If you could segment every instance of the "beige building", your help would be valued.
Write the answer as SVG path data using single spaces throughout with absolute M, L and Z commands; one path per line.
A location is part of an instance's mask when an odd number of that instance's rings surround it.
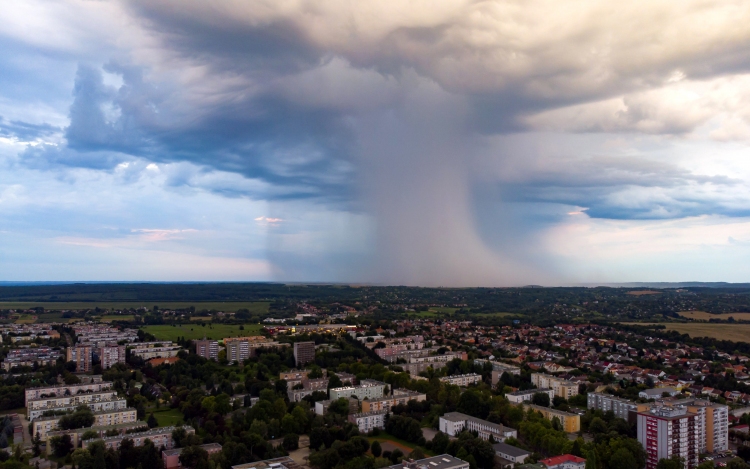
M 531 378 L 532 383 L 538 388 L 545 389 L 552 389 L 555 396 L 563 397 L 563 398 L 568 399 L 578 394 L 578 384 L 574 382 L 558 378 L 554 376 L 542 373 L 532 373 Z
M 46 434 L 47 439 L 68 434 L 71 438 L 71 442 L 75 448 L 79 447 L 82 437 L 82 435 L 89 431 L 97 432 L 98 438 L 103 438 L 109 432 L 116 430 L 123 435 L 130 431 L 140 429 L 145 430 L 149 429 L 147 423 L 143 421 L 132 422 L 105 426 L 95 426 L 76 429 L 51 431 Z M 47 445 L 47 456 L 52 452 L 52 445 Z
M 189 435 L 195 433 L 194 427 L 186 426 L 181 427 L 164 427 L 151 429 L 146 431 L 115 436 L 86 440 L 82 441 L 82 448 L 86 449 L 88 445 L 95 441 L 103 441 L 106 448 L 118 449 L 122 441 L 126 439 L 131 439 L 136 447 L 142 446 L 146 440 L 151 440 L 157 448 L 163 447 L 166 449 L 172 449 L 174 446 L 174 441 L 172 438 L 172 432 L 179 428 L 184 428 Z
M 69 385 L 65 384 L 60 385 L 29 388 L 25 389 L 25 400 L 28 404 L 28 401 L 53 396 L 60 396 L 73 395 L 83 393 L 101 392 L 112 388 L 112 382 L 104 382 L 100 380 L 92 380 L 93 382 L 82 384 L 73 384 Z M 95 375 L 100 379 L 102 375 Z
M 90 372 L 91 370 L 93 358 L 93 351 L 94 347 L 90 345 L 76 345 L 67 349 L 66 361 L 76 363 L 76 372 Z
M 387 397 L 364 400 L 361 403 L 363 413 L 376 412 L 381 411 L 390 412 L 393 407 L 402 404 L 407 404 L 409 401 L 414 400 L 420 402 L 427 400 L 425 394 L 413 391 L 396 389 L 393 392 L 391 396 Z
M 137 421 L 136 414 L 136 409 L 132 408 L 126 408 L 121 410 L 94 412 L 95 421 L 92 427 L 108 426 L 129 423 L 133 423 Z M 35 419 L 31 424 L 33 428 L 34 436 L 39 435 L 42 441 L 46 441 L 49 433 L 58 430 L 58 423 L 63 416 L 59 416 L 42 417 Z

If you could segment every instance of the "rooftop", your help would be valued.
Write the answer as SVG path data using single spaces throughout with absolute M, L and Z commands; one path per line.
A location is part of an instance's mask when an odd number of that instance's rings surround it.
M 507 454 L 513 457 L 517 457 L 531 454 L 526 450 L 504 443 L 497 443 L 493 445 L 493 449 L 497 452 L 501 452 L 502 453 Z
M 584 463 L 587 461 L 583 458 L 568 454 L 563 455 L 557 456 L 546 459 L 541 460 L 540 462 L 548 467 L 553 466 L 559 465 L 567 462 L 578 463 Z
M 465 461 L 447 454 L 437 456 L 418 460 L 411 463 L 407 460 L 405 460 L 400 464 L 390 466 L 388 469 L 401 469 L 413 467 L 417 468 L 436 469 L 450 469 L 462 467 L 465 467 L 469 464 Z

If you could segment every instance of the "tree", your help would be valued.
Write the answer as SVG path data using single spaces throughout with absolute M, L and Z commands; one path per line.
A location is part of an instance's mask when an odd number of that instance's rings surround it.
M 714 469 L 714 463 L 712 460 L 708 460 L 701 463 L 697 466 L 697 469 Z
M 95 420 L 93 413 L 89 407 L 85 405 L 80 406 L 74 413 L 62 416 L 57 425 L 62 429 L 74 429 L 88 427 L 92 426 Z
M 53 450 L 55 456 L 61 458 L 67 456 L 73 448 L 72 441 L 70 435 L 64 434 L 65 435 L 53 437 L 50 439 Z
M 371 445 L 370 452 L 371 450 L 372 455 L 376 457 L 376 458 L 381 456 L 382 452 L 382 448 L 379 442 L 378 441 L 374 441 Z
M 349 412 L 349 402 L 347 398 L 340 398 L 330 404 L 328 408 L 328 412 L 338 414 L 344 416 L 348 416 Z
M 149 428 L 154 428 L 158 426 L 158 422 L 153 413 L 153 411 L 149 416 L 148 421 L 147 419 L 147 424 Z
M 545 407 L 549 407 L 550 405 L 550 398 L 548 394 L 543 392 L 538 392 L 540 393 L 535 393 L 532 397 L 532 404 Z
M 431 442 L 432 446 L 432 451 L 437 454 L 444 454 L 448 445 L 450 442 L 449 436 L 442 432 L 438 432 L 433 438 Z
M 598 469 L 598 458 L 597 453 L 595 449 L 592 449 L 586 454 L 586 458 L 585 469 Z
M 393 464 L 397 464 L 400 463 L 403 458 L 404 454 L 401 450 L 397 448 L 391 452 L 390 458 Z
M 636 459 L 630 451 L 623 447 L 616 450 L 612 455 L 609 461 L 609 469 L 641 469 L 637 462 Z
M 38 457 L 41 453 L 41 439 L 39 435 L 39 433 L 37 433 L 34 438 L 33 441 L 33 453 L 34 457 Z
M 678 456 L 674 456 L 668 459 L 664 458 L 660 459 L 657 464 L 657 469 L 684 469 L 684 460 Z
M 299 448 L 299 435 L 292 433 L 288 433 L 290 434 L 285 435 L 283 442 L 283 446 L 285 450 L 290 451 L 295 450 Z
M 191 469 L 196 469 L 203 462 L 208 463 L 208 452 L 198 446 L 189 446 L 183 449 L 179 457 L 179 460 L 183 467 Z
M 589 424 L 589 431 L 593 434 L 608 433 L 608 427 L 605 421 L 598 417 L 594 417 Z

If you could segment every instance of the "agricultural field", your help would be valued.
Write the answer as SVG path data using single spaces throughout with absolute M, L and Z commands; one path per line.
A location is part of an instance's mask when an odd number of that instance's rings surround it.
M 741 312 L 735 313 L 713 314 L 702 311 L 684 311 L 679 313 L 680 316 L 690 319 L 697 320 L 703 320 L 707 321 L 713 319 L 726 320 L 731 317 L 737 320 L 746 320 L 750 321 L 750 313 L 745 313 Z
M 646 325 L 663 324 L 667 330 L 674 330 L 682 334 L 687 334 L 692 337 L 707 337 L 719 340 L 728 340 L 738 342 L 750 342 L 750 324 L 705 323 L 623 323 L 633 325 Z
M 662 293 L 658 291 L 648 290 L 639 290 L 637 291 L 630 291 L 626 293 L 629 295 L 633 296 L 654 295 L 658 295 Z
M 90 310 L 98 307 L 104 310 L 124 310 L 132 308 L 136 309 L 144 307 L 151 310 L 155 305 L 162 309 L 184 309 L 195 306 L 196 311 L 207 310 L 213 310 L 229 312 L 235 312 L 240 309 L 247 309 L 251 312 L 259 312 L 264 313 L 269 311 L 270 302 L 207 302 L 141 301 L 128 301 L 102 302 L 98 301 L 86 302 L 0 302 L 0 309 L 6 309 L 25 310 L 41 306 L 45 311 L 56 310 Z
M 135 315 L 129 314 L 124 314 L 122 315 L 105 315 L 97 318 L 102 322 L 121 321 L 131 321 L 135 319 Z
M 243 324 L 244 330 L 239 329 L 241 325 L 223 324 L 207 324 L 203 325 L 194 323 L 179 325 L 151 325 L 142 327 L 143 330 L 153 335 L 159 340 L 169 340 L 176 341 L 178 337 L 183 337 L 188 340 L 202 339 L 205 335 L 206 338 L 217 340 L 227 337 L 237 337 L 255 335 L 259 334 L 263 326 L 259 324 Z

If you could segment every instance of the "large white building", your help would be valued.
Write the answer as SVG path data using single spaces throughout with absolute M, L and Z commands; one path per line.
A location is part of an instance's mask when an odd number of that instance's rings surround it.
M 645 449 L 647 454 L 646 469 L 655 469 L 660 459 L 669 459 L 675 456 L 684 459 L 685 469 L 692 469 L 698 466 L 698 456 L 700 452 L 700 444 L 698 415 L 689 411 L 685 406 L 654 406 L 649 411 L 637 413 L 637 433 L 638 439 Z
M 456 436 L 465 430 L 476 431 L 479 437 L 487 441 L 491 434 L 496 441 L 501 442 L 510 437 L 517 438 L 517 431 L 509 427 L 503 425 L 490 422 L 461 413 L 457 412 L 451 412 L 445 414 L 439 418 L 439 430 L 451 436 Z

